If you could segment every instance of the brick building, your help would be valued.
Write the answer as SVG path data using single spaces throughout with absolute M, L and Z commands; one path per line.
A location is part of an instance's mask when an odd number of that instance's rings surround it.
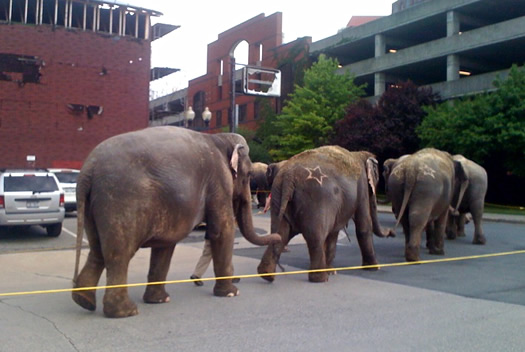
M 242 62 L 247 65 L 279 69 L 281 73 L 281 97 L 275 98 L 236 94 L 235 103 L 237 105 L 238 127 L 248 129 L 255 129 L 261 116 L 261 101 L 265 99 L 276 112 L 280 112 L 283 102 L 293 88 L 296 67 L 294 64 L 303 59 L 307 60 L 309 47 L 311 41 L 310 37 L 299 38 L 287 44 L 282 44 L 282 13 L 278 12 L 268 16 L 261 14 L 250 19 L 218 35 L 218 39 L 208 45 L 207 58 L 207 74 L 189 81 L 188 88 L 154 100 L 150 102 L 150 125 L 177 125 L 182 126 L 186 124 L 184 112 L 191 105 L 195 113 L 195 119 L 191 122 L 190 127 L 199 130 L 204 130 L 214 133 L 230 128 L 232 75 L 231 57 L 238 45 L 243 42 L 248 43 L 248 62 Z M 201 115 L 205 108 L 209 106 L 212 116 L 209 126 L 205 125 Z M 241 80 L 241 68 L 235 67 L 234 80 L 236 85 L 240 86 Z
M 7 0 L 0 3 L 0 167 L 25 167 L 27 155 L 36 156 L 36 167 L 80 167 L 87 154 L 100 142 L 116 134 L 147 127 L 150 71 L 151 42 L 153 35 L 149 17 L 161 14 L 152 10 L 131 7 L 127 4 L 118 5 L 118 1 L 50 0 Z

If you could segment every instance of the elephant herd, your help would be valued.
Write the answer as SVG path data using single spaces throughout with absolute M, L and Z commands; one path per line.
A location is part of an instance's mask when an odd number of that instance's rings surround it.
M 242 136 L 230 133 L 206 134 L 171 126 L 162 126 L 122 134 L 108 139 L 97 146 L 86 159 L 77 180 L 77 248 L 72 297 L 77 304 L 88 310 L 96 310 L 95 288 L 105 268 L 108 285 L 117 287 L 106 289 L 103 300 L 103 312 L 108 317 L 125 317 L 138 314 L 137 306 L 129 297 L 126 285 L 129 262 L 139 248 L 151 247 L 148 283 L 165 282 L 176 244 L 187 236 L 196 225 L 206 221 L 206 232 L 211 244 L 215 277 L 233 276 L 233 245 L 236 225 L 249 242 L 267 248 L 257 269 L 267 281 L 273 281 L 274 277 L 266 274 L 274 273 L 282 250 L 295 235 L 302 234 L 307 244 L 310 257 L 310 269 L 330 269 L 334 258 L 338 234 L 352 218 L 364 266 L 377 264 L 372 235 L 382 237 L 394 236 L 394 229 L 382 229 L 377 217 L 377 186 L 380 174 L 378 162 L 372 154 L 364 151 L 352 152 L 338 146 L 327 146 L 305 151 L 283 162 L 267 165 L 251 162 L 247 143 Z M 431 254 L 444 254 L 444 238 L 463 235 L 466 213 L 471 213 L 475 226 L 474 243 L 485 244 L 481 221 L 488 178 L 484 169 L 470 160 L 433 149 L 423 149 L 416 153 L 385 161 L 383 174 L 389 199 L 398 224 L 402 225 L 405 235 L 405 256 L 407 261 L 418 261 L 422 231 L 426 232 L 428 249 Z M 251 188 L 260 191 L 259 205 L 265 204 L 267 192 L 271 191 L 271 230 L 269 235 L 258 236 L 253 228 Z M 147 285 L 143 298 L 145 303 L 165 303 L 171 300 L 163 284 Z M 216 280 L 213 291 L 215 296 L 237 296 L 239 291 L 230 279 Z M 89 241 L 89 255 L 79 274 L 80 252 L 84 229 Z M 327 270 L 309 273 L 310 282 L 323 282 L 329 279 Z

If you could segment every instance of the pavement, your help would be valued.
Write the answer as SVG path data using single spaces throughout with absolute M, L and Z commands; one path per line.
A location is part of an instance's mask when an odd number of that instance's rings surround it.
M 477 294 L 461 295 L 433 289 L 377 280 L 396 276 L 396 270 L 386 268 L 374 273 L 364 271 L 350 275 L 341 273 L 325 284 L 311 284 L 301 275 L 280 277 L 271 285 L 258 278 L 243 278 L 238 286 L 243 293 L 232 300 L 212 296 L 213 281 L 206 281 L 201 289 L 188 282 L 166 286 L 174 301 L 165 305 L 145 305 L 141 299 L 144 287 L 130 287 L 130 296 L 138 305 L 140 315 L 126 319 L 105 319 L 102 314 L 102 291 L 97 294 L 98 308 L 94 313 L 86 311 L 74 304 L 68 292 L 1 296 L 5 293 L 70 289 L 75 250 L 56 251 L 0 254 L 0 351 L 137 351 L 141 350 L 230 351 L 318 351 L 322 349 L 336 351 L 350 350 L 363 351 L 387 350 L 392 351 L 493 351 L 497 350 L 520 351 L 525 345 L 524 324 L 525 306 L 479 298 Z M 446 266 L 411 266 L 405 270 L 419 281 L 434 281 L 436 286 L 443 286 L 453 271 L 465 276 L 458 283 L 465 282 L 475 291 L 480 289 L 476 282 L 485 282 L 487 273 L 481 266 L 459 263 Z M 168 278 L 175 281 L 188 279 L 202 250 L 203 231 L 193 231 L 186 240 L 177 245 Z M 520 303 L 524 294 L 513 286 L 523 287 L 518 274 L 509 272 L 511 267 L 521 271 L 520 256 L 508 257 L 514 262 L 497 262 L 500 272 L 490 278 L 511 283 Z M 149 249 L 140 249 L 130 264 L 128 278 L 130 283 L 144 282 L 149 264 Z M 235 275 L 253 275 L 261 257 L 235 254 L 234 259 Z M 270 216 L 254 211 L 254 226 L 260 235 L 269 230 Z M 485 214 L 484 220 L 525 224 L 525 217 Z M 235 244 L 236 251 L 254 251 L 253 246 L 237 233 Z M 340 248 L 339 257 L 347 264 L 351 257 L 359 262 L 359 255 L 343 256 L 345 248 Z M 304 246 L 296 246 L 286 255 L 299 255 Z M 289 245 L 304 243 L 302 236 L 296 236 Z M 379 206 L 379 213 L 391 213 L 389 206 Z M 212 280 L 213 272 L 211 264 L 204 277 Z M 470 250 L 485 250 L 485 246 L 467 245 Z M 299 270 L 301 266 L 288 266 L 286 271 Z M 86 259 L 88 251 L 85 247 L 82 252 L 82 261 Z M 357 250 L 354 239 L 349 249 Z M 492 291 L 497 289 L 496 284 L 490 284 Z M 105 285 L 104 274 L 99 285 Z M 389 245 L 386 240 L 377 245 Z M 507 286 L 498 291 L 507 292 Z

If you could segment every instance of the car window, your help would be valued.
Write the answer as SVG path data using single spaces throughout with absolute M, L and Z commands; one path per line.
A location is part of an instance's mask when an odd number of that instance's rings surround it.
M 9 192 L 25 191 L 38 192 L 51 192 L 59 190 L 58 186 L 54 178 L 50 176 L 40 176 L 32 175 L 14 176 L 10 175 L 5 177 L 4 182 L 4 191 Z
M 76 183 L 77 181 L 77 179 L 78 173 L 74 172 L 55 172 L 56 177 L 58 178 L 59 182 L 64 183 Z

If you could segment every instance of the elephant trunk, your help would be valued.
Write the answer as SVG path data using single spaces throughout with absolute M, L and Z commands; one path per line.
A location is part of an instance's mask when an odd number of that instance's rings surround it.
M 375 193 L 371 192 L 369 199 L 370 203 L 370 214 L 372 219 L 373 231 L 374 234 L 379 237 L 395 237 L 395 233 L 393 229 L 388 229 L 386 230 L 382 228 L 379 222 L 377 215 L 377 201 Z
M 235 216 L 240 230 L 244 237 L 251 243 L 255 245 L 261 246 L 265 246 L 281 242 L 281 238 L 279 234 L 271 234 L 264 236 L 260 236 L 256 234 L 254 229 L 252 216 L 249 185 L 245 191 L 248 196 L 242 197 L 236 202 L 235 211 Z

